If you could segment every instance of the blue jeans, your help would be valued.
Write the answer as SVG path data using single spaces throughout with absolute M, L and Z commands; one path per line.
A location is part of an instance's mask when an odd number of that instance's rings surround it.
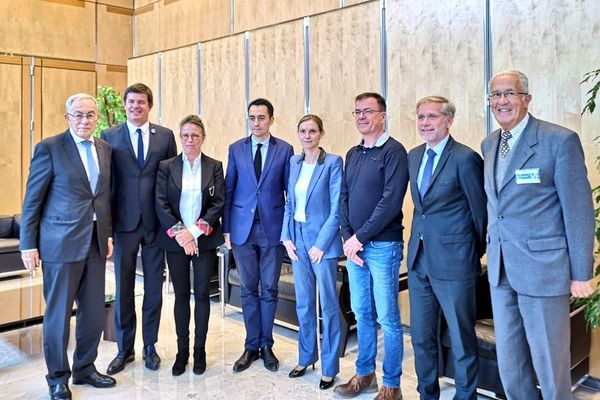
M 399 281 L 399 269 L 402 256 L 403 242 L 392 241 L 386 242 L 369 242 L 363 245 L 364 250 L 358 253 L 365 263 L 362 267 L 348 260 L 347 265 L 351 297 L 351 306 L 357 322 L 358 356 L 355 364 L 357 375 L 364 376 L 372 374 L 376 368 L 375 364 L 377 351 L 377 322 L 381 326 L 384 336 L 383 385 L 389 388 L 399 388 L 402 370 L 403 348 L 403 332 L 398 305 Z

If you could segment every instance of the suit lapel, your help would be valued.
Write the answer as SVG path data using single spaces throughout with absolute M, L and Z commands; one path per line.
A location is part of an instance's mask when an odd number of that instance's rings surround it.
M 428 188 L 426 194 L 434 183 L 441 171 L 444 167 L 453 149 L 454 141 L 452 137 L 449 137 L 448 141 L 445 146 L 431 178 Z
M 319 179 L 325 168 L 325 162 L 321 163 L 317 162 L 309 183 L 308 190 L 307 188 L 306 203 L 307 203 L 316 185 L 316 184 Z
M 83 181 L 85 186 L 91 194 L 91 189 L 89 180 L 87 176 L 86 171 L 80 156 L 77 146 L 74 141 L 68 129 L 64 134 L 64 150 L 67 154 L 67 158 L 72 162 L 73 166 L 77 171 L 79 175 Z
M 103 179 L 109 179 L 110 174 L 109 171 L 109 158 L 106 152 L 106 146 L 101 144 L 96 140 L 94 140 L 94 144 L 96 149 L 97 157 L 98 155 L 99 172 L 100 176 L 99 175 L 98 183 L 96 186 L 96 194 L 99 190 Z
M 514 177 L 514 171 L 521 168 L 534 153 L 534 151 L 530 148 L 537 144 L 537 120 L 531 116 L 516 145 L 512 151 L 513 151 L 507 170 L 500 188 L 498 188 L 498 194 Z
M 156 128 L 150 122 L 149 127 L 149 141 L 147 154 L 145 158 L 144 165 L 145 166 L 154 150 L 155 149 L 157 148 L 157 141 L 158 139 L 156 135 Z
M 493 189 L 493 193 L 498 194 L 498 190 L 495 177 L 496 175 L 496 170 L 497 154 L 499 147 L 499 138 L 501 130 L 497 130 L 491 133 L 489 142 L 490 146 L 489 150 L 483 155 L 486 161 L 484 164 L 484 171 L 485 181 L 490 183 Z
M 251 178 L 255 183 L 258 186 L 254 169 L 253 158 L 252 140 L 249 136 L 244 143 L 242 159 L 245 161 L 249 176 L 251 176 Z
M 122 127 L 121 128 L 121 134 L 120 134 L 122 142 L 122 145 L 129 149 L 129 151 L 136 164 L 137 164 L 137 159 L 131 140 L 127 123 L 123 123 Z
M 294 162 L 291 166 L 290 174 L 289 179 L 289 185 L 290 191 L 287 195 L 291 201 L 292 207 L 291 209 L 294 210 L 296 205 L 295 204 L 295 187 L 298 180 L 301 169 L 301 162 Z
M 426 145 L 422 143 L 415 151 L 415 156 L 411 160 L 411 165 L 409 169 L 410 174 L 409 178 L 411 193 L 417 194 L 416 195 L 417 200 L 420 204 L 422 201 L 419 193 L 418 184 L 418 175 L 421 162 L 425 151 Z
M 260 180 L 258 183 L 259 187 L 268 172 L 276 156 L 277 149 L 275 138 L 271 135 L 269 142 L 269 145 L 267 151 L 267 155 L 265 160 L 265 164 L 262 169 Z
M 180 153 L 177 158 L 172 162 L 170 164 L 170 172 L 172 179 L 176 186 L 181 193 L 182 187 L 182 179 L 183 161 L 183 157 Z
M 202 193 L 206 189 L 209 182 L 211 181 L 212 169 L 211 163 L 208 160 L 202 153 L 201 158 L 201 179 Z

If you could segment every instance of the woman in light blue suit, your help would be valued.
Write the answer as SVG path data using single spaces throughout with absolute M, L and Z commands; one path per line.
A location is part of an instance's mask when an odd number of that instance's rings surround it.
M 290 171 L 285 210 L 281 239 L 292 262 L 296 294 L 296 308 L 299 324 L 299 363 L 289 374 L 290 379 L 303 376 L 307 367 L 318 360 L 317 343 L 316 284 L 318 280 L 319 297 L 322 314 L 323 334 L 321 353 L 322 376 L 319 386 L 323 390 L 332 387 L 339 368 L 338 350 L 340 337 L 339 302 L 336 290 L 336 273 L 339 256 L 343 254 L 341 238 L 339 231 L 339 207 L 342 173 L 342 158 L 336 155 L 327 154 L 318 145 L 324 133 L 322 120 L 317 115 L 306 115 L 298 122 L 298 134 L 303 150 L 303 154 L 294 156 L 290 160 Z

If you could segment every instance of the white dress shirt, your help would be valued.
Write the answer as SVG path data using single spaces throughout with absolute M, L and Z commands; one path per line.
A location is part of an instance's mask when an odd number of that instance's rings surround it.
M 141 126 L 137 126 L 127 121 L 127 125 L 129 132 L 130 140 L 135 154 L 137 159 L 138 145 L 138 136 L 137 129 L 142 129 L 142 137 L 144 148 L 144 160 L 146 160 L 148 152 L 149 146 L 149 123 L 148 121 Z
M 200 217 L 202 206 L 202 182 L 201 153 L 191 164 L 183 153 L 182 160 L 183 164 L 182 173 L 182 189 L 179 206 L 179 209 L 183 224 L 193 236 L 196 240 L 203 232 L 195 225 Z

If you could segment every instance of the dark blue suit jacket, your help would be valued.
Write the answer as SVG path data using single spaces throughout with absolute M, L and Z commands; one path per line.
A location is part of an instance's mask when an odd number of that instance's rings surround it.
M 426 145 L 424 144 L 410 151 L 408 161 L 411 194 L 415 208 L 408 247 L 408 269 L 412 271 L 420 243 L 422 244 L 429 268 L 428 273 L 436 279 L 451 280 L 473 279 L 480 272 L 480 259 L 485 251 L 485 240 L 487 220 L 486 199 L 483 183 L 483 160 L 477 153 L 468 147 L 457 142 L 450 137 L 441 155 L 426 192 L 422 200 L 417 185 L 417 177 Z
M 20 248 L 24 250 L 38 248 L 41 260 L 51 262 L 80 262 L 88 256 L 93 230 L 93 214 L 96 213 L 99 247 L 101 256 L 106 257 L 108 237 L 112 234 L 110 200 L 111 148 L 106 142 L 98 139 L 94 141 L 98 157 L 100 175 L 95 193 L 92 193 L 85 169 L 75 143 L 68 129 L 63 133 L 43 140 L 36 147 L 31 163 L 25 198 L 23 203 L 20 236 Z
M 313 246 L 324 252 L 323 258 L 337 258 L 343 254 L 341 237 L 339 228 L 340 224 L 340 196 L 342 177 L 342 157 L 335 155 L 327 154 L 322 150 L 308 187 L 305 206 L 306 220 L 303 229 L 310 242 L 305 244 L 308 250 Z M 290 240 L 295 243 L 301 238 L 295 238 L 294 215 L 296 208 L 295 189 L 302 167 L 303 155 L 296 155 L 290 159 L 290 172 L 284 220 L 281 236 L 281 241 Z
M 289 161 L 294 151 L 290 144 L 271 135 L 265 163 L 259 182 L 256 181 L 254 169 L 251 138 L 248 137 L 237 141 L 230 146 L 229 151 L 227 171 L 225 180 L 226 192 L 226 197 L 223 221 L 223 229 L 225 233 L 230 233 L 230 239 L 233 244 L 240 245 L 244 244 L 248 238 L 253 221 L 256 208 L 259 208 L 261 222 L 270 245 L 279 245 L 283 218 L 285 200 L 284 193 L 287 188 L 289 169 Z
M 173 133 L 170 129 L 150 123 L 149 147 L 143 168 L 139 167 L 130 138 L 127 124 L 123 123 L 105 130 L 100 136 L 112 146 L 113 177 L 113 190 L 112 194 L 113 224 L 114 230 L 127 232 L 132 231 L 138 226 L 140 218 L 142 218 L 145 230 L 157 230 L 159 226 L 155 210 L 155 186 L 158 167 L 160 161 L 173 157 L 178 153 Z

